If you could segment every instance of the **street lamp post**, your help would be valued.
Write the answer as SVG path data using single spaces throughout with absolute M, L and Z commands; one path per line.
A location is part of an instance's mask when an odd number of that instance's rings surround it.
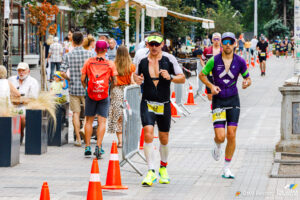
M 254 35 L 258 36 L 257 35 L 257 0 L 255 0 L 254 3 Z

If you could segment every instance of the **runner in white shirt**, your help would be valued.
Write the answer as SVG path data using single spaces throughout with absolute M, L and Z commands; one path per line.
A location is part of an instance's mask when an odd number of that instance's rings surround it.
M 25 120 L 25 109 L 24 104 L 28 99 L 33 98 L 37 98 L 39 94 L 40 88 L 37 80 L 34 78 L 30 76 L 30 72 L 29 65 L 26 63 L 22 62 L 20 63 L 19 63 L 17 68 L 18 74 L 17 76 L 13 76 L 9 78 L 9 80 L 12 84 L 19 92 L 22 98 L 23 99 L 18 102 L 18 108 L 21 113 L 22 113 L 21 118 L 21 145 L 24 136 Z
M 258 41 L 256 36 L 255 35 L 251 41 L 251 47 L 250 48 L 251 54 L 253 57 L 254 52 L 256 49 L 256 48 Z

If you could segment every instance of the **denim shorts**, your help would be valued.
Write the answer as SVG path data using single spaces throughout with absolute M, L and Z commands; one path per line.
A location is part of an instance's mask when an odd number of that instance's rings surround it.
M 108 97 L 105 99 L 98 101 L 93 100 L 87 96 L 86 95 L 85 104 L 85 116 L 94 116 L 98 115 L 103 117 L 106 118 L 108 117 L 110 102 L 110 98 Z

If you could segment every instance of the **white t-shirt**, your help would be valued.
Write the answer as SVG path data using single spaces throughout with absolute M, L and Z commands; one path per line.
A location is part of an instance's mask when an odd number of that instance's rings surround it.
M 150 51 L 148 48 L 141 48 L 143 49 L 139 49 L 136 53 L 134 58 L 133 61 L 133 62 L 136 66 L 138 62 L 139 63 L 141 59 L 147 56 L 148 56 L 148 55 Z
M 10 80 L 13 85 L 19 92 L 19 93 L 25 97 L 30 98 L 37 98 L 39 94 L 40 88 L 38 81 L 34 78 L 29 75 L 28 76 L 25 80 L 22 81 L 24 82 L 20 85 L 18 76 L 13 76 L 8 79 Z
M 0 99 L 4 99 L 8 98 L 9 103 L 10 101 L 10 89 L 9 84 L 7 79 L 0 79 Z
M 249 48 L 253 49 L 257 49 L 256 48 L 258 41 L 257 39 L 253 38 L 251 41 L 251 47 Z

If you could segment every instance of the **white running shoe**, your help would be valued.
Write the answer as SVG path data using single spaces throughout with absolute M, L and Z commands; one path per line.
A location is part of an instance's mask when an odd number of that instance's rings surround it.
M 228 179 L 234 179 L 235 177 L 231 172 L 229 168 L 225 168 L 223 169 L 223 173 L 222 177 Z
M 218 161 L 220 160 L 221 150 L 221 149 L 217 147 L 217 144 L 215 144 L 215 146 L 212 150 L 212 155 L 215 160 Z

